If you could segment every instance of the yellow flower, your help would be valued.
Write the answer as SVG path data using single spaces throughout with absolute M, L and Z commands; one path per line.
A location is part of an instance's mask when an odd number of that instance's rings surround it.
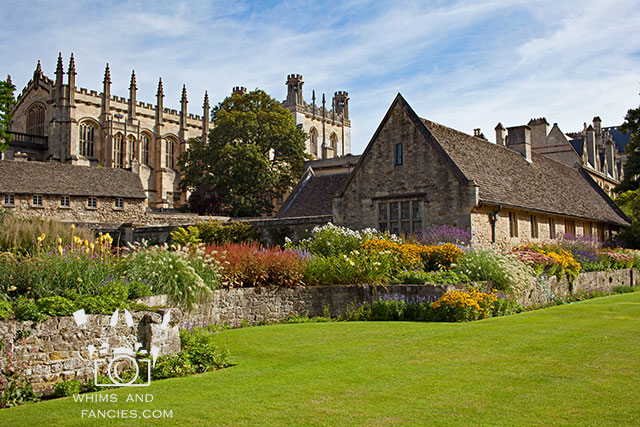
M 13 285 L 9 287 L 8 290 L 10 292 L 15 291 L 17 289 L 16 286 Z

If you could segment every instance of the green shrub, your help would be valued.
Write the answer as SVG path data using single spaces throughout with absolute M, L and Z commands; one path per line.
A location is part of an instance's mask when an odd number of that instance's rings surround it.
M 614 286 L 611 291 L 615 294 L 631 293 L 637 291 L 637 287 L 626 286 L 621 285 L 617 286 Z
M 173 355 L 163 355 L 158 358 L 155 366 L 152 371 L 152 378 L 153 380 L 186 376 L 195 374 L 196 370 L 191 363 L 188 356 L 185 352 L 181 352 Z
M 188 228 L 179 227 L 170 233 L 171 238 L 174 244 L 181 245 L 188 245 L 201 243 L 203 241 L 199 238 L 200 232 L 197 226 L 188 226 Z
M 464 274 L 472 281 L 476 282 L 481 281 L 486 281 L 491 282 L 493 287 L 499 290 L 512 293 L 520 289 L 525 289 L 529 282 L 535 277 L 532 269 L 511 255 L 501 254 L 487 250 L 481 250 L 479 251 L 468 251 L 453 269 L 455 272 Z
M 428 272 L 421 270 L 416 270 L 408 271 L 404 270 L 395 274 L 393 280 L 394 283 L 407 284 L 457 284 L 470 282 L 470 279 L 464 273 L 451 271 L 446 271 Z
M 54 395 L 57 397 L 63 397 L 70 396 L 78 394 L 82 391 L 83 386 L 82 382 L 77 379 L 72 379 L 70 380 L 62 381 L 55 384 L 54 389 Z
M 233 221 L 225 223 L 220 221 L 208 221 L 210 222 L 200 223 L 194 226 L 190 226 L 186 229 L 180 227 L 170 233 L 172 239 L 175 244 L 180 245 L 203 243 L 208 245 L 215 244 L 221 245 L 222 244 L 241 243 L 256 242 L 260 240 L 260 231 L 251 224 Z
M 47 319 L 47 316 L 41 312 L 36 302 L 32 299 L 27 298 L 23 297 L 19 297 L 13 304 L 13 309 L 14 315 L 17 320 L 29 320 L 38 322 Z
M 36 301 L 36 305 L 38 309 L 38 311 L 45 315 L 52 316 L 67 316 L 73 314 L 75 310 L 73 302 L 66 298 L 61 296 L 54 296 L 52 297 L 45 297 L 40 299 Z
M 6 301 L 0 301 L 0 319 L 7 319 L 13 315 L 13 310 L 12 305 L 10 302 Z

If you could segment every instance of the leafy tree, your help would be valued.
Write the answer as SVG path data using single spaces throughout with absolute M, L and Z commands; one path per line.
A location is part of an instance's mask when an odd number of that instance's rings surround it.
M 625 247 L 633 248 L 637 249 L 640 248 L 640 189 L 629 190 L 617 196 L 615 200 L 616 203 L 621 209 L 632 221 L 631 227 L 621 231 L 618 236 L 623 242 Z
M 13 134 L 8 133 L 12 117 L 11 106 L 14 101 L 14 96 L 15 86 L 12 84 L 9 75 L 5 81 L 0 81 L 0 152 L 4 151 L 9 146 L 5 143 L 11 141 Z
M 624 179 L 615 189 L 616 192 L 621 193 L 631 190 L 637 190 L 640 186 L 640 107 L 633 109 L 629 109 L 625 117 L 625 121 L 618 129 L 624 133 L 630 133 L 630 140 L 625 149 L 627 156 L 625 167 Z
M 180 165 L 183 175 L 180 185 L 183 190 L 193 190 L 205 184 L 219 196 L 221 202 L 214 213 L 235 216 L 257 216 L 273 212 L 273 200 L 292 187 L 303 171 L 306 134 L 295 126 L 291 113 L 282 107 L 280 103 L 260 89 L 244 94 L 233 94 L 214 107 L 212 114 L 212 127 L 206 144 L 198 139 L 192 140 L 189 149 L 180 157 Z

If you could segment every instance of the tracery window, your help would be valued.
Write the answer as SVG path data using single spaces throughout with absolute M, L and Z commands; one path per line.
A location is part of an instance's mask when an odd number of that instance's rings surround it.
M 168 168 L 174 169 L 175 149 L 175 141 L 171 139 L 167 138 L 165 144 L 165 166 Z
M 124 140 L 123 135 L 119 133 L 115 136 L 113 144 L 113 167 L 119 168 L 123 168 Z
M 34 104 L 28 109 L 27 114 L 27 120 L 26 133 L 33 135 L 39 135 L 43 136 L 45 134 L 44 130 L 45 120 L 45 108 L 40 104 Z
M 94 157 L 94 148 L 95 128 L 92 124 L 84 122 L 80 124 L 79 129 L 79 154 L 83 156 L 90 157 Z
M 143 134 L 141 140 L 142 140 L 141 149 L 141 159 L 142 163 L 148 166 L 150 166 L 149 158 L 150 140 L 149 136 L 147 134 Z
M 312 128 L 310 132 L 310 153 L 316 156 L 318 155 L 318 134 L 316 129 Z
M 136 148 L 136 140 L 134 136 L 133 135 L 129 135 L 128 140 L 128 159 L 129 165 L 136 156 L 135 154 Z

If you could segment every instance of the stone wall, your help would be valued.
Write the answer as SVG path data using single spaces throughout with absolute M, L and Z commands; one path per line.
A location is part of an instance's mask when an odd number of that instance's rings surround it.
M 84 223 L 112 223 L 135 222 L 146 222 L 146 208 L 144 199 L 136 199 L 124 198 L 124 208 L 115 208 L 115 199 L 110 197 L 97 197 L 97 208 L 87 208 L 87 197 L 70 196 L 70 207 L 60 207 L 61 200 L 60 196 L 42 195 L 43 207 L 33 206 L 33 195 L 15 194 L 15 202 L 13 206 L 2 205 L 10 210 L 13 215 L 20 218 L 38 217 L 44 219 L 52 219 L 65 222 Z
M 429 224 L 443 224 L 454 225 L 460 228 L 470 228 L 470 209 L 476 204 L 477 187 L 463 184 L 435 146 L 428 142 L 399 103 L 396 103 L 360 159 L 359 166 L 354 170 L 351 180 L 345 189 L 343 197 L 334 199 L 334 215 L 336 223 L 354 229 L 370 227 L 378 228 L 379 204 L 387 201 L 410 200 L 420 203 L 420 217 L 422 230 Z M 395 150 L 397 144 L 402 144 L 403 159 L 400 165 L 395 164 Z
M 317 316 L 329 314 L 333 317 L 344 314 L 354 304 L 358 305 L 385 296 L 399 296 L 407 299 L 436 300 L 449 290 L 463 288 L 463 285 L 390 285 L 386 287 L 362 286 L 329 286 L 286 288 L 242 288 L 217 290 L 210 299 L 202 303 L 190 313 L 185 314 L 184 321 L 202 324 L 227 324 L 234 327 L 249 324 L 283 319 L 290 315 L 302 315 Z M 546 304 L 580 291 L 591 290 L 610 291 L 615 285 L 636 286 L 638 272 L 631 269 L 613 271 L 581 273 L 571 286 L 565 277 L 559 281 L 554 277 L 534 281 L 528 288 L 522 291 L 517 299 L 518 303 L 523 305 Z M 168 303 L 165 297 L 152 297 L 152 299 L 142 299 L 144 304 L 162 306 Z
M 572 294 L 593 290 L 609 292 L 614 286 L 637 286 L 638 272 L 633 269 L 620 269 L 622 270 L 591 272 L 580 273 L 579 277 L 571 284 L 565 277 L 558 281 L 556 277 L 552 277 L 540 278 L 534 281 L 529 288 L 522 291 L 517 299 L 519 303 L 526 306 L 551 303 L 555 300 L 560 300 L 568 297 Z
M 608 224 L 553 215 L 548 215 L 535 212 L 503 208 L 496 215 L 495 231 L 496 235 L 496 245 L 501 248 L 509 248 L 531 242 L 536 243 L 550 243 L 566 234 L 571 234 L 579 236 L 600 236 L 599 240 L 608 239 L 611 234 Z M 492 243 L 492 226 L 489 215 L 499 210 L 496 206 L 483 206 L 472 209 L 471 218 L 471 228 L 473 239 L 473 243 L 481 246 Z M 514 214 L 517 221 L 517 236 L 510 236 L 510 214 Z M 575 230 L 572 234 L 567 230 L 565 220 L 573 221 Z M 532 216 L 537 222 L 538 237 L 533 237 Z M 553 220 L 556 238 L 551 238 L 550 220 Z
M 144 312 L 133 312 L 134 327 L 127 327 L 120 312 L 120 321 L 115 328 L 109 325 L 111 316 L 105 315 L 87 315 L 87 323 L 78 327 L 73 317 L 63 317 L 51 318 L 43 322 L 21 321 L 10 320 L 0 321 L 0 337 L 5 351 L 0 353 L 0 366 L 5 366 L 7 362 L 7 351 L 10 350 L 15 360 L 27 362 L 24 373 L 36 392 L 50 395 L 56 382 L 76 378 L 83 380 L 93 377 L 94 359 L 101 366 L 109 363 L 113 358 L 113 349 L 120 347 L 134 348 L 136 342 L 149 352 L 152 346 L 160 347 L 160 354 L 174 354 L 180 351 L 180 343 L 178 325 L 181 319 L 181 311 L 171 308 L 171 321 L 166 329 L 161 327 L 162 315 L 158 313 Z M 110 349 L 104 354 L 100 354 L 99 350 L 106 342 Z M 97 349 L 91 359 L 89 353 L 88 345 L 92 345 Z
M 217 290 L 209 300 L 201 304 L 191 312 L 185 315 L 184 320 L 204 324 L 226 324 L 236 327 L 245 323 L 254 324 L 263 321 L 281 320 L 290 315 L 299 315 L 320 316 L 328 313 L 333 317 L 344 315 L 350 306 L 354 304 L 358 305 L 365 301 L 370 302 L 382 296 L 401 296 L 410 299 L 430 300 L 435 301 L 447 291 L 456 287 L 449 285 L 390 285 L 385 288 L 366 285 L 367 286 L 331 286 L 284 288 L 241 288 Z M 160 300 L 155 303 L 166 304 L 166 300 Z

